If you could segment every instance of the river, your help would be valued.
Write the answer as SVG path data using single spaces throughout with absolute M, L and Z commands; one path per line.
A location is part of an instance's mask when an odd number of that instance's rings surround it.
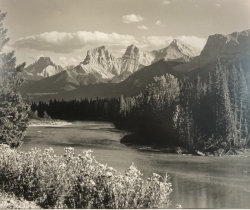
M 24 151 L 28 151 L 32 148 L 37 147 L 41 149 L 52 147 L 59 156 L 64 153 L 63 147 L 74 147 L 76 155 L 84 149 L 90 149 L 94 151 L 94 155 L 99 162 L 104 164 L 106 163 L 123 173 L 133 162 L 143 174 L 145 178 L 154 172 L 163 175 L 167 172 L 173 185 L 173 191 L 170 197 L 172 201 L 171 208 L 175 208 L 175 204 L 181 204 L 183 208 L 250 208 L 250 157 L 238 157 L 234 156 L 228 157 L 205 157 L 186 155 L 170 154 L 154 150 L 147 147 L 128 147 L 120 143 L 120 140 L 127 132 L 115 129 L 112 123 L 91 121 L 87 122 L 78 122 L 62 127 L 29 127 L 26 134 L 23 144 L 20 149 Z

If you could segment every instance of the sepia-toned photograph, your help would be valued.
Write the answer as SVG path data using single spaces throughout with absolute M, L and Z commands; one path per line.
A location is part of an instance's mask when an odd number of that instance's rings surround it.
M 193 209 L 250 209 L 250 0 L 0 0 L 0 209 Z

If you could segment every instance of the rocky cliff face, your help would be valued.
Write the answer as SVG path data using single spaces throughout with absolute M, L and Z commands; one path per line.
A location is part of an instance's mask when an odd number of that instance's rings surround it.
M 209 36 L 206 44 L 200 55 L 191 59 L 189 63 L 187 64 L 181 65 L 176 67 L 175 70 L 180 71 L 190 71 L 208 63 L 211 62 L 219 57 L 221 61 L 225 67 L 232 63 L 232 62 L 236 62 L 242 60 L 244 57 L 249 56 L 250 50 L 250 30 L 246 30 L 246 31 L 239 32 L 235 32 L 231 34 L 227 35 L 217 34 Z
M 105 46 L 101 46 L 92 50 L 89 50 L 85 59 L 82 63 L 82 65 L 90 65 L 98 67 L 100 67 L 100 69 L 104 70 L 106 74 L 109 73 L 114 75 L 118 75 L 119 74 L 119 70 L 117 68 L 117 61 L 115 57 L 107 50 Z
M 26 68 L 25 68 L 23 73 L 22 74 L 23 77 L 29 80 L 38 80 L 42 79 L 46 77 L 50 77 L 51 76 L 59 73 L 64 70 L 60 65 L 56 65 L 49 57 L 40 57 L 37 61 Z
M 102 46 L 88 51 L 86 57 L 83 62 L 82 62 L 78 65 L 72 69 L 70 71 L 74 73 L 75 74 L 80 85 L 84 84 L 85 85 L 89 84 L 104 83 L 110 80 L 116 75 L 119 73 L 119 72 L 116 66 L 116 58 L 107 50 L 105 46 Z
M 239 32 L 235 32 L 231 34 L 227 35 L 218 34 L 212 35 L 208 37 L 208 40 L 201 53 L 202 56 L 206 56 L 215 57 L 222 54 L 241 54 L 241 53 L 249 50 L 250 44 L 250 30 L 246 30 L 246 31 Z

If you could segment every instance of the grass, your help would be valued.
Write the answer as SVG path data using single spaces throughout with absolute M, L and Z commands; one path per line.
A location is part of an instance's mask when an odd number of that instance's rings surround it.
M 171 204 L 169 196 L 172 191 L 170 183 L 167 176 L 163 177 L 155 173 L 146 180 L 142 179 L 142 174 L 133 164 L 122 174 L 113 169 L 96 161 L 90 150 L 84 151 L 81 155 L 75 156 L 73 148 L 65 148 L 65 154 L 62 156 L 55 155 L 52 148 L 42 151 L 36 148 L 26 153 L 11 149 L 6 145 L 1 144 L 0 147 L 0 189 L 5 192 L 15 194 L 15 196 L 24 198 L 28 201 L 32 201 L 42 208 L 168 208 Z

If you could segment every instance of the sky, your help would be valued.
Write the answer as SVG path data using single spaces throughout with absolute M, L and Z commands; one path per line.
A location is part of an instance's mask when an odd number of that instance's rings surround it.
M 218 33 L 226 35 L 236 31 L 241 31 L 250 29 L 250 0 L 0 0 L 0 8 L 2 12 L 7 12 L 7 16 L 4 22 L 4 27 L 8 29 L 9 43 L 4 49 L 5 53 L 14 49 L 17 59 L 17 63 L 26 62 L 28 65 L 35 62 L 39 57 L 43 56 L 50 57 L 54 62 L 63 66 L 72 65 L 76 65 L 83 61 L 86 55 L 87 50 L 105 45 L 115 57 L 121 57 L 129 45 L 134 44 L 141 49 L 149 51 L 167 47 L 175 37 L 176 38 L 200 50 L 202 50 L 209 35 Z

